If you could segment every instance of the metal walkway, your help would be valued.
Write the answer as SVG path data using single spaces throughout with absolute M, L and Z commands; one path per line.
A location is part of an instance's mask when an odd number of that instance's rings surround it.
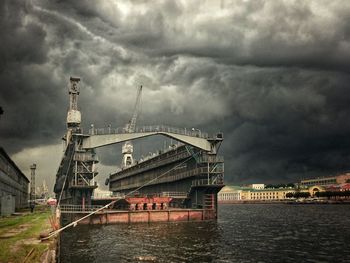
M 204 138 L 205 139 L 209 138 L 209 134 L 198 129 L 192 129 L 180 128 L 172 127 L 164 125 L 152 125 L 154 126 L 150 126 L 136 127 L 134 132 L 132 133 L 137 133 L 158 132 L 162 132 L 175 134 L 184 135 L 192 137 Z M 118 134 L 129 133 L 124 128 L 118 127 L 120 128 L 114 128 L 109 127 L 105 128 L 90 128 L 89 131 L 89 135 L 99 135 L 114 134 Z
M 83 144 L 83 149 L 90 149 L 132 140 L 145 137 L 157 135 L 163 135 L 174 139 L 183 143 L 188 144 L 201 149 L 205 151 L 210 152 L 215 154 L 223 139 L 223 134 L 219 133 L 212 137 L 209 137 L 208 133 L 201 132 L 200 130 L 184 129 L 165 126 L 161 125 L 155 126 L 146 126 L 138 128 L 134 132 L 130 133 L 127 132 L 122 128 L 113 129 L 109 127 L 108 128 L 100 129 L 91 128 L 88 135 L 84 135 Z
M 60 205 L 60 207 L 59 208 L 61 213 L 70 213 L 68 214 L 77 213 L 90 213 L 95 211 L 103 207 L 102 205 L 87 205 L 81 206 L 83 205 L 79 205 L 63 204 L 65 205 Z

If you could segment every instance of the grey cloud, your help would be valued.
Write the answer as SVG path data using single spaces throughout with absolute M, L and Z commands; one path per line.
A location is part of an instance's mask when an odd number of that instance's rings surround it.
M 123 14 L 123 5 L 119 3 L 104 2 L 102 6 L 80 5 L 73 4 L 72 8 L 76 10 L 83 10 L 86 6 L 90 6 L 91 14 L 96 18 L 82 21 L 96 33 L 114 42 L 118 42 L 129 48 L 155 56 L 168 56 L 180 54 L 194 56 L 211 57 L 222 63 L 243 65 L 250 64 L 260 66 L 295 66 L 345 70 L 349 60 L 349 32 L 348 21 L 350 8 L 349 4 L 342 1 L 335 1 L 330 4 L 324 1 L 226 1 L 223 6 L 215 1 L 205 2 L 201 1 L 176 4 L 171 1 L 152 3 L 152 8 L 143 2 L 124 2 L 125 6 L 131 5 L 127 15 Z
M 20 1 L 4 1 L 0 6 L 1 27 L 0 62 L 1 105 L 5 112 L 0 121 L 0 143 L 12 154 L 41 145 L 57 144 L 65 131 L 65 120 L 68 103 L 67 87 L 69 76 L 81 76 L 81 93 L 79 101 L 85 130 L 93 122 L 96 127 L 123 126 L 130 118 L 138 85 L 144 84 L 144 91 L 140 125 L 163 124 L 190 128 L 194 127 L 211 132 L 223 131 L 226 137 L 221 149 L 226 159 L 226 178 L 227 182 L 278 181 L 294 181 L 301 176 L 325 175 L 348 169 L 350 142 L 347 138 L 350 129 L 348 100 L 349 66 L 349 25 L 350 5 L 343 1 L 237 1 L 209 1 L 185 2 L 163 1 L 150 4 L 143 1 L 58 1 L 54 2 L 34 1 L 25 4 Z M 99 150 L 102 165 L 118 165 L 120 146 Z M 153 144 L 160 141 L 144 142 L 144 149 L 147 153 Z

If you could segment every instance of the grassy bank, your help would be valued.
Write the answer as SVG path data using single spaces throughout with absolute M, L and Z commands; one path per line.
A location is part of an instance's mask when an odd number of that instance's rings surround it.
M 49 231 L 51 227 L 48 218 L 51 213 L 49 209 L 45 207 L 35 209 L 34 213 L 26 212 L 21 215 L 2 218 L 0 218 L 0 262 L 25 262 L 40 262 L 40 257 L 49 247 L 53 243 L 47 242 L 41 242 L 39 238 L 40 233 Z

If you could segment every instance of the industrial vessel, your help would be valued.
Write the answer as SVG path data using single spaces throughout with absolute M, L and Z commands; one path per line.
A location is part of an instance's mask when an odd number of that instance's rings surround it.
M 133 196 L 134 198 L 129 201 L 128 209 L 136 210 L 151 209 L 180 208 L 209 209 L 214 209 L 216 213 L 217 203 L 217 194 L 223 186 L 224 166 L 224 162 L 223 157 L 216 154 L 211 154 L 199 149 L 181 143 L 181 144 L 172 145 L 170 149 L 159 152 L 146 160 L 141 161 L 110 175 L 109 180 L 109 188 L 115 196 Z M 143 203 L 142 197 L 163 197 L 162 202 L 147 203 Z M 117 202 L 116 207 L 121 204 L 120 208 L 123 208 L 122 202 Z M 217 140 L 222 138 L 222 134 L 218 134 Z M 151 208 L 146 206 L 151 203 Z M 140 201 L 136 198 L 140 196 Z
M 98 129 L 92 126 L 86 134 L 81 127 L 81 114 L 78 108 L 79 78 L 71 78 L 69 90 L 70 104 L 67 116 L 67 132 L 63 138 L 65 142 L 65 151 L 56 175 L 55 191 L 61 213 L 71 214 L 71 221 L 81 217 L 85 218 L 80 223 L 94 223 L 141 222 L 164 221 L 197 220 L 215 219 L 217 215 L 217 194 L 223 186 L 224 170 L 224 162 L 223 157 L 218 155 L 218 151 L 223 140 L 223 133 L 218 133 L 212 136 L 198 130 L 174 128 L 160 125 L 136 128 L 136 122 L 142 89 L 142 85 L 138 90 L 137 97 L 132 117 L 127 125 L 120 129 L 113 129 L 109 127 L 105 129 Z M 98 174 L 96 167 L 98 160 L 95 150 L 96 148 L 118 143 L 123 143 L 122 149 L 123 157 L 121 169 L 109 175 L 107 183 L 113 196 L 105 200 L 96 200 L 92 198 L 94 189 L 98 188 L 95 178 Z M 159 151 L 147 159 L 136 161 L 132 158 L 133 150 L 132 140 L 155 135 L 165 136 L 177 142 L 167 150 Z M 93 213 L 88 217 L 82 216 L 89 213 Z

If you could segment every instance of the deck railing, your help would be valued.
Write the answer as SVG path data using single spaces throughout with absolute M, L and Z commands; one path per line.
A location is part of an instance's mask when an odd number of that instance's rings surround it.
M 146 126 L 138 127 L 136 128 L 134 133 L 138 133 L 157 132 L 164 132 L 177 134 L 190 136 L 193 137 L 206 138 L 204 139 L 209 138 L 209 137 L 208 133 L 202 131 L 197 129 L 177 128 L 164 125 L 155 125 L 151 126 Z M 114 128 L 109 127 L 105 128 L 90 128 L 89 130 L 89 134 L 92 135 L 118 134 L 127 133 L 129 133 L 125 130 L 126 129 L 122 127 Z
M 223 183 L 223 179 L 218 177 L 212 177 L 208 179 L 201 179 L 193 180 L 192 182 L 192 186 L 198 186 L 215 185 L 222 185 Z
M 97 205 L 87 205 L 83 206 L 81 205 L 77 205 L 63 204 L 65 205 L 60 205 L 60 209 L 61 213 L 78 212 L 92 212 L 97 210 L 101 208 L 103 206 Z
M 160 195 L 160 196 L 165 197 L 183 198 L 187 198 L 188 196 L 189 195 L 185 192 L 162 192 Z
M 208 155 L 203 155 L 198 158 L 198 162 L 203 163 L 209 163 L 207 162 L 211 163 L 224 162 L 224 157 L 222 156 L 212 155 L 214 156 Z

